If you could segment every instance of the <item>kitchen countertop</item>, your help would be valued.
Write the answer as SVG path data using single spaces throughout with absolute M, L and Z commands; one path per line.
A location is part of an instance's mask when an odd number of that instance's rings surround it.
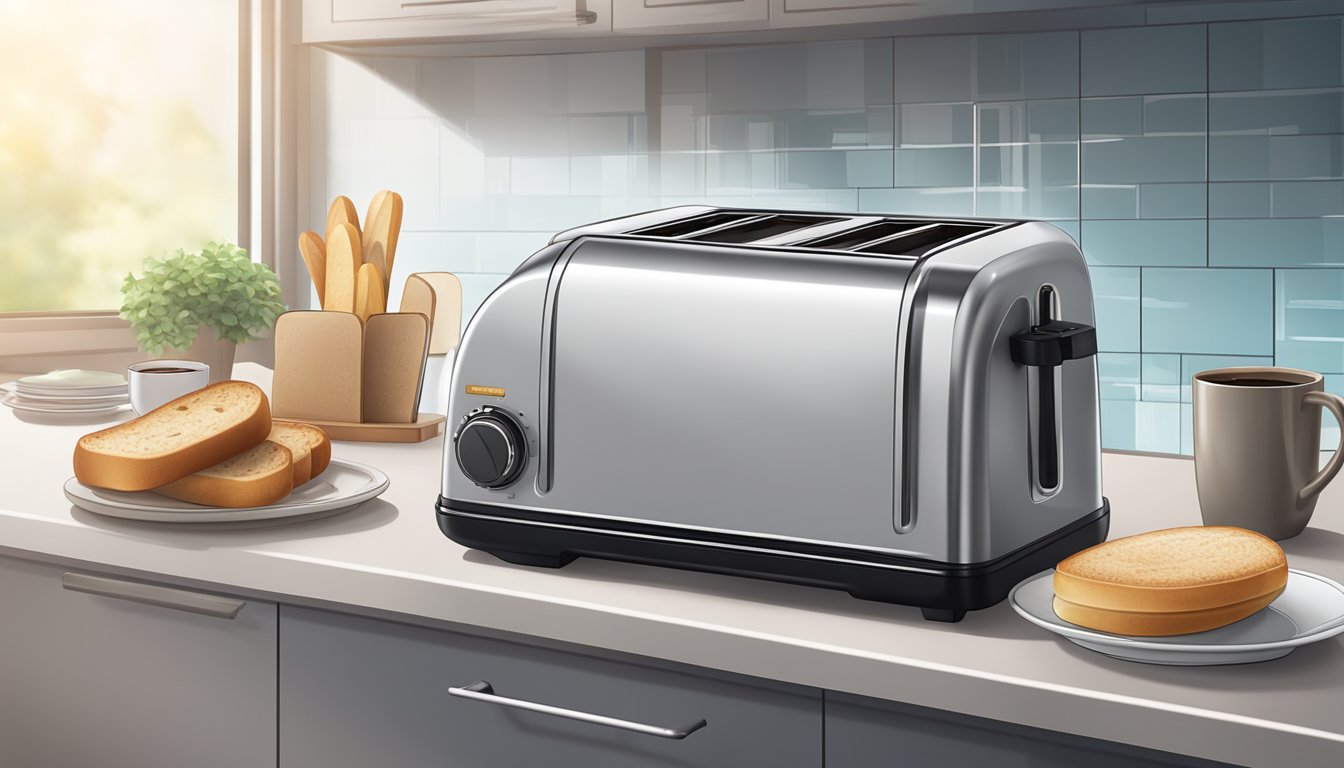
M 1344 766 L 1344 636 L 1300 648 L 1283 659 L 1253 665 L 1197 668 L 1152 666 L 1120 661 L 1079 648 L 1020 619 L 1005 602 L 953 624 L 925 622 L 914 608 L 860 601 L 840 592 L 748 579 L 585 559 L 557 571 L 517 567 L 458 545 L 439 533 L 432 508 L 439 488 L 442 439 L 414 445 L 335 443 L 333 456 L 380 467 L 393 481 L 382 497 L 336 517 L 281 526 L 223 530 L 115 520 L 73 508 L 61 492 L 77 437 L 101 426 L 98 422 L 50 424 L 0 408 L 0 554 L 79 563 L 297 602 L 485 628 L 925 706 L 1250 766 Z M 1199 522 L 1192 461 L 1109 452 L 1103 457 L 1104 487 L 1112 506 L 1111 537 Z M 1290 565 L 1344 582 L 1344 480 L 1324 492 L 1309 530 L 1284 544 Z M 269 371 L 244 363 L 235 373 L 268 387 Z

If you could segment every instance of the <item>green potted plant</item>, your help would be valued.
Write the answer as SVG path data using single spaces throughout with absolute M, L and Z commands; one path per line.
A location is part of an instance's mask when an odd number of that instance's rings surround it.
M 255 334 L 272 328 L 277 317 L 286 309 L 280 300 L 281 290 L 273 270 L 264 265 L 252 262 L 244 250 L 233 244 L 211 242 L 193 254 L 182 249 L 165 258 L 146 257 L 141 277 L 128 274 L 122 286 L 123 302 L 119 315 L 136 329 L 139 346 L 153 357 L 167 356 L 209 363 L 212 382 L 224 380 L 231 375 L 236 344 L 257 339 Z

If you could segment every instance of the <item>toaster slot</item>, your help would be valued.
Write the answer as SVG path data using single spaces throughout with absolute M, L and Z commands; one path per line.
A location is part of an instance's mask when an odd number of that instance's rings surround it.
M 808 241 L 802 244 L 808 247 L 822 248 L 836 250 L 851 250 L 862 245 L 889 238 L 912 230 L 932 226 L 929 221 L 908 221 L 884 220 L 875 223 Z
M 758 214 L 743 212 L 718 212 L 689 218 L 634 231 L 629 234 L 655 237 L 676 238 L 720 227 L 735 222 L 757 218 Z
M 898 233 L 857 248 L 856 252 L 919 257 L 936 248 L 987 229 L 984 225 L 939 223 Z
M 766 215 L 703 233 L 692 235 L 684 239 L 696 241 L 729 244 L 745 244 L 801 229 L 842 220 L 837 217 L 826 217 L 795 215 Z

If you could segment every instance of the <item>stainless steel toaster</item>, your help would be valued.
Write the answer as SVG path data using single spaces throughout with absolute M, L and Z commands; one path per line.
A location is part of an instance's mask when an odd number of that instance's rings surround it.
M 512 563 L 556 568 L 584 555 L 842 588 L 857 597 L 920 606 L 926 618 L 949 621 L 1002 600 L 1013 584 L 1106 537 L 1109 509 L 1101 491 L 1098 391 L 1092 293 L 1083 258 L 1071 238 L 1047 223 L 726 209 L 696 206 L 664 209 L 568 230 L 523 263 L 475 312 L 456 355 L 437 518 L 446 536 Z

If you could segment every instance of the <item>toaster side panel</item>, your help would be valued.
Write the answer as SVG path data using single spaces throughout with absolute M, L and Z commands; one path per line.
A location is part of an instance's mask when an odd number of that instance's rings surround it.
M 1097 375 L 1095 357 L 1071 360 L 1056 369 L 1021 366 L 1011 358 L 1010 337 L 1042 321 L 1037 304 L 1043 285 L 1053 290 L 1059 319 L 1090 325 L 1095 323 L 1090 284 L 1082 256 L 1068 236 L 1044 223 L 1026 223 L 976 240 L 925 260 L 912 282 L 905 419 L 907 461 L 904 511 L 914 519 L 909 535 L 928 548 L 940 549 L 948 562 L 975 563 L 994 559 L 1060 530 L 1102 508 Z M 1040 374 L 1056 377 L 1060 477 L 1056 486 L 1042 491 L 1033 461 Z
M 553 473 L 537 506 L 581 515 L 927 555 L 907 549 L 889 523 L 899 461 L 894 433 L 896 352 L 901 303 L 909 262 L 595 238 L 584 241 L 567 261 L 554 302 L 549 420 L 542 427 Z

